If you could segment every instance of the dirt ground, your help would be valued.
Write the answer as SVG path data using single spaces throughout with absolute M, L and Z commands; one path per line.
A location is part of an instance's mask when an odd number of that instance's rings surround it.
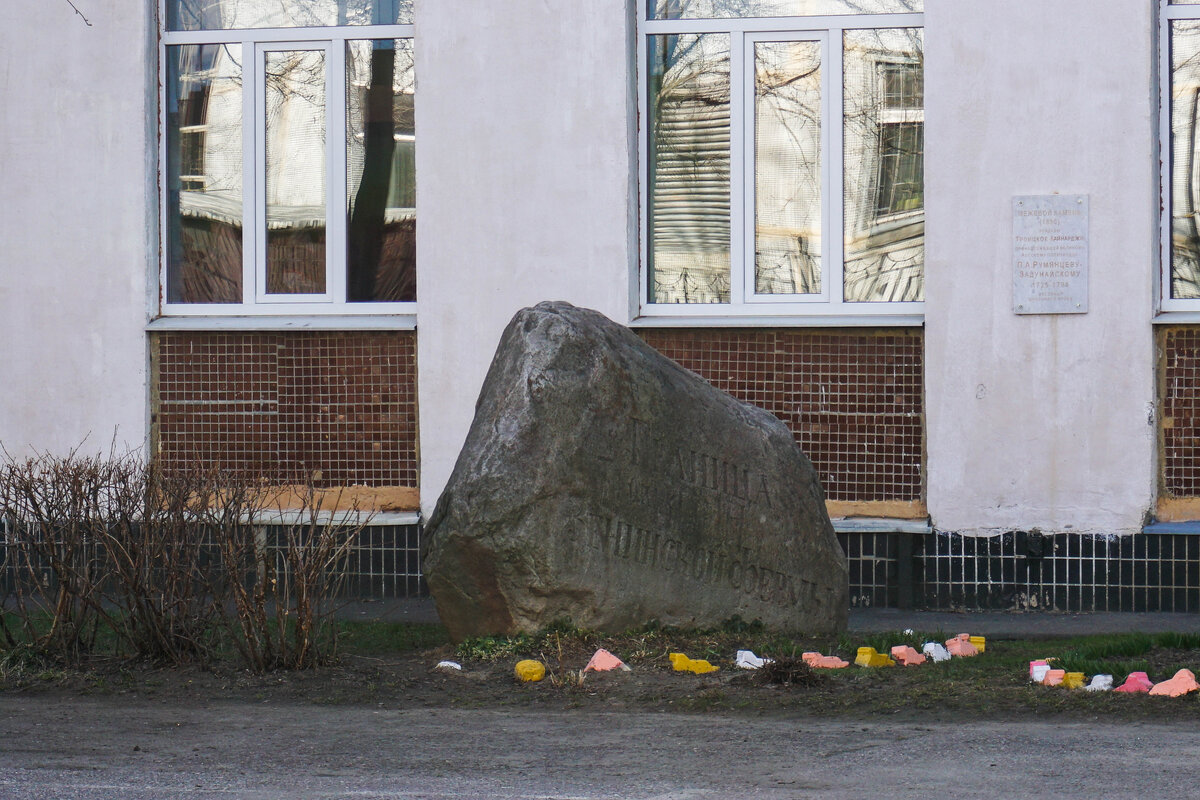
M 1064 798 L 1190 796 L 1200 776 L 1200 694 L 1176 699 L 1029 686 L 1024 669 L 1030 658 L 1055 655 L 1077 639 L 989 639 L 987 652 L 979 657 L 911 668 L 847 669 L 815 673 L 802 683 L 774 684 L 731 664 L 738 633 L 709 636 L 545 637 L 516 646 L 482 641 L 463 652 L 448 644 L 402 652 L 346 655 L 338 664 L 311 671 L 256 674 L 237 669 L 161 668 L 102 659 L 85 671 L 15 670 L 0 673 L 0 797 L 15 800 L 192 800 L 347 797 L 422 800 L 614 800 L 697 800 L 711 798 L 859 797 L 883 792 L 899 798 L 1051 795 Z M 1181 663 L 1200 666 L 1200 650 L 1155 649 L 1141 655 L 1154 679 L 1163 680 Z M 666 654 L 676 648 L 713 659 L 722 669 L 706 676 L 673 672 Z M 632 671 L 579 675 L 597 644 L 606 644 L 631 665 Z M 515 661 L 532 654 L 549 665 L 547 679 L 523 684 L 512 675 Z M 791 643 L 798 648 L 845 651 L 867 635 Z M 462 672 L 436 669 L 443 658 L 462 662 Z
M 85 672 L 46 670 L 9 677 L 0 686 L 0 696 L 107 697 L 198 706 L 218 700 L 248 703 L 340 705 L 392 709 L 435 708 L 625 711 L 731 712 L 735 714 L 865 718 L 886 715 L 897 719 L 935 721 L 970 719 L 1017 720 L 1036 715 L 1072 720 L 1171 721 L 1200 719 L 1200 694 L 1173 700 L 1123 694 L 1075 692 L 1028 684 L 1025 665 L 1029 659 L 1055 654 L 1055 643 L 1022 640 L 989 642 L 988 652 L 976 658 L 907 668 L 825 670 L 812 672 L 809 685 L 768 683 L 760 673 L 736 669 L 732 664 L 733 646 L 725 646 L 729 657 L 713 659 L 722 669 L 706 675 L 674 672 L 667 657 L 670 645 L 638 652 L 636 641 L 604 642 L 631 664 L 631 672 L 580 673 L 594 649 L 594 641 L 561 640 L 552 651 L 533 654 L 549 666 L 547 677 L 539 683 L 521 683 L 512 674 L 516 661 L 531 654 L 506 654 L 476 659 L 465 658 L 450 645 L 400 654 L 375 656 L 347 655 L 338 664 L 309 671 L 256 674 L 232 668 L 163 668 L 100 660 Z M 1153 680 L 1168 678 L 1181 664 L 1200 672 L 1200 652 L 1156 650 L 1145 655 Z M 435 668 L 442 659 L 460 661 L 462 672 Z M 822 649 L 822 642 L 813 640 L 811 649 Z

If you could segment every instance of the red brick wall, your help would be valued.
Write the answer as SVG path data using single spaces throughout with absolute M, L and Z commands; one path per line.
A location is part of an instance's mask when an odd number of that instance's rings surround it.
M 774 413 L 790 428 L 820 474 L 828 500 L 856 502 L 887 501 L 916 501 L 922 499 L 924 431 L 923 400 L 923 330 L 903 328 L 876 331 L 769 329 L 644 329 L 639 334 L 659 351 L 738 398 Z
M 307 475 L 319 486 L 418 486 L 416 364 L 416 332 L 171 332 L 152 336 L 152 442 L 164 467 L 180 467 L 199 462 L 245 471 L 281 484 L 297 482 Z

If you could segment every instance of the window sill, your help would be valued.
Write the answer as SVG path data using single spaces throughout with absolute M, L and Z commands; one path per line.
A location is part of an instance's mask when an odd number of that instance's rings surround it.
M 1143 526 L 1142 533 L 1147 534 L 1197 535 L 1200 535 L 1200 521 L 1191 521 L 1165 522 L 1154 522 Z
M 146 331 L 270 331 L 293 330 L 415 330 L 417 326 L 416 314 L 399 314 L 377 315 L 216 316 L 158 317 L 146 324 Z
M 693 328 L 718 327 L 741 328 L 774 327 L 921 327 L 924 323 L 924 314 L 823 315 L 748 315 L 744 316 L 726 315 L 664 315 L 642 314 L 631 321 L 630 327 L 639 328 L 678 327 Z
M 863 534 L 870 533 L 927 534 L 931 533 L 933 529 L 928 520 L 897 519 L 885 518 L 832 518 L 832 522 L 835 532 Z
M 254 515 L 252 523 L 262 525 L 282 525 L 289 526 L 313 524 L 364 525 L 368 527 L 417 525 L 421 523 L 420 512 L 322 511 L 314 515 L 310 512 L 284 510 L 264 512 Z
M 1152 324 L 1157 325 L 1196 324 L 1200 324 L 1200 311 L 1161 311 L 1152 318 Z

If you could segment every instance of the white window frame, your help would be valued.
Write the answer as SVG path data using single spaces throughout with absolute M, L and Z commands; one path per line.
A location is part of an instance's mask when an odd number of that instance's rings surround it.
M 243 325 L 246 318 L 274 318 L 289 327 L 329 327 L 321 319 L 355 328 L 378 327 L 370 320 L 389 315 L 388 328 L 415 328 L 417 302 L 347 302 L 346 145 L 346 49 L 348 41 L 415 39 L 414 24 L 177 31 L 163 30 L 159 44 L 159 129 L 164 145 L 159 148 L 160 223 L 159 242 L 159 320 L 151 328 L 171 328 L 169 318 L 210 318 L 215 327 Z M 166 296 L 168 262 L 167 175 L 167 48 L 173 45 L 240 44 L 243 62 L 242 133 L 243 160 L 242 303 L 171 303 Z M 318 49 L 326 50 L 326 292 L 322 294 L 268 295 L 265 290 L 266 249 L 265 212 L 265 126 L 264 55 L 266 51 Z M 165 28 L 166 0 L 160 0 L 160 17 Z
M 1200 322 L 1200 299 L 1178 299 L 1171 297 L 1173 258 L 1172 250 L 1173 180 L 1174 152 L 1172 146 L 1172 88 L 1171 23 L 1176 20 L 1200 19 L 1200 5 L 1169 5 L 1167 0 L 1160 0 L 1158 49 L 1159 65 L 1159 128 L 1160 208 L 1159 231 L 1159 269 L 1155 271 L 1157 322 Z
M 924 13 L 902 13 L 822 16 L 692 19 L 649 19 L 645 2 L 640 2 L 637 21 L 639 260 L 632 307 L 638 310 L 634 325 L 673 326 L 713 325 L 744 326 L 792 324 L 805 325 L 923 325 L 924 302 L 848 302 L 844 300 L 843 44 L 845 31 L 871 29 L 924 28 Z M 649 301 L 649 148 L 647 124 L 649 117 L 648 44 L 649 36 L 703 33 L 730 34 L 730 202 L 731 260 L 730 303 L 653 303 Z M 822 42 L 822 144 L 823 150 L 822 291 L 820 295 L 754 295 L 753 219 L 755 198 L 753 160 L 754 121 L 752 102 L 754 94 L 753 41 L 816 40 Z

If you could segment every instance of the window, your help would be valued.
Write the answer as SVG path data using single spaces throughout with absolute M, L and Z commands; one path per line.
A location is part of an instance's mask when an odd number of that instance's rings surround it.
M 1200 117 L 1200 0 L 1185 3 L 1173 0 L 1164 10 L 1161 18 L 1164 68 L 1168 77 L 1162 82 L 1164 95 L 1162 105 L 1165 118 L 1162 122 L 1164 163 L 1163 186 L 1168 211 L 1162 219 L 1163 274 L 1161 281 L 1161 308 L 1165 311 L 1200 311 L 1200 244 L 1197 216 L 1200 209 L 1200 143 L 1197 136 Z
M 415 74 L 411 0 L 310 0 L 291 4 L 268 0 L 166 0 L 167 29 L 162 37 L 163 91 L 163 313 L 170 315 L 373 313 L 412 313 L 415 307 Z
M 923 298 L 923 38 L 920 0 L 647 0 L 639 25 L 643 69 L 641 131 L 642 264 L 640 292 L 642 313 L 654 317 L 920 315 Z

